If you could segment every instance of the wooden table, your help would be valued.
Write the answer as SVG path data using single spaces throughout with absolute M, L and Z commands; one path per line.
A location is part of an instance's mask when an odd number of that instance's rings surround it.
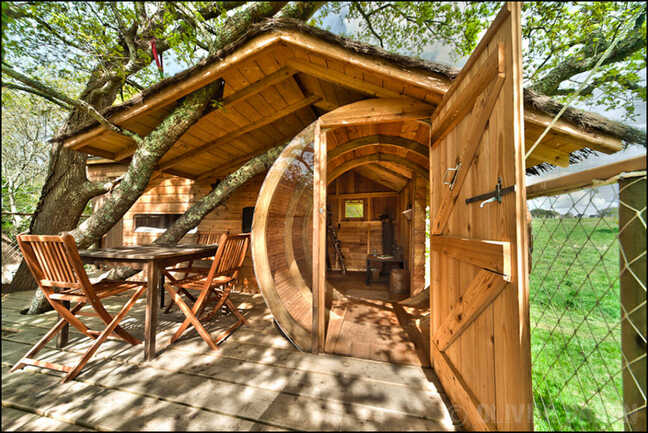
M 147 281 L 147 300 L 145 322 L 145 360 L 152 360 L 155 355 L 155 342 L 158 317 L 158 289 L 160 282 L 162 269 L 180 262 L 212 256 L 216 253 L 217 245 L 182 245 L 170 247 L 151 245 L 143 246 L 126 246 L 111 248 L 84 250 L 80 250 L 79 253 L 84 262 L 89 263 L 110 262 L 114 263 L 137 264 L 143 266 Z
M 371 280 L 371 275 L 370 264 L 371 262 L 390 263 L 399 263 L 401 268 L 404 268 L 404 263 L 402 258 L 394 256 L 384 256 L 371 254 L 367 255 L 366 264 L 367 268 L 366 275 L 366 284 L 369 285 Z

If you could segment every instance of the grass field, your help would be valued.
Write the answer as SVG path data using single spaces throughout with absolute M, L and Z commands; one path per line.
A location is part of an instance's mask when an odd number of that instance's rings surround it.
M 530 278 L 530 305 L 532 368 L 535 409 L 535 430 L 623 430 L 622 411 L 621 348 L 620 324 L 619 273 L 618 226 L 616 217 L 602 218 L 533 219 L 533 266 Z

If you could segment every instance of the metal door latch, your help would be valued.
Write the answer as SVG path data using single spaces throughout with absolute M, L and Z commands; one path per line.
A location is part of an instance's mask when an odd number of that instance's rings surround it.
M 478 201 L 483 200 L 479 207 L 483 207 L 488 203 L 496 201 L 501 204 L 502 200 L 502 196 L 511 192 L 515 192 L 515 185 L 510 186 L 502 189 L 502 181 L 501 177 L 498 177 L 498 181 L 495 187 L 494 191 L 472 197 L 465 200 L 466 204 Z

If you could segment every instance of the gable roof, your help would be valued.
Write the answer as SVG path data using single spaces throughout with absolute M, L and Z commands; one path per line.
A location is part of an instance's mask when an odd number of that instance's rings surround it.
M 437 104 L 459 71 L 449 66 L 412 57 L 388 52 L 380 48 L 348 39 L 294 20 L 272 18 L 252 26 L 243 36 L 216 53 L 206 57 L 195 65 L 144 90 L 129 101 L 107 108 L 102 114 L 121 125 L 148 133 L 155 125 L 151 125 L 155 119 L 171 109 L 174 101 L 221 76 L 252 59 L 257 58 L 274 50 L 274 60 L 279 68 L 296 69 L 296 75 L 287 73 L 302 91 L 302 97 L 307 98 L 311 91 L 320 91 L 322 98 L 313 100 L 291 113 L 305 121 L 333 108 L 330 99 L 346 103 L 372 96 L 406 95 L 433 104 Z M 568 108 L 540 147 L 544 146 L 537 155 L 532 155 L 532 166 L 547 162 L 563 164 L 587 153 L 583 148 L 588 147 L 610 153 L 620 149 L 624 126 L 594 113 Z M 94 120 L 65 135 L 57 136 L 51 140 L 62 140 L 67 147 L 110 158 L 128 154 L 121 150 L 130 139 L 109 137 L 111 133 L 104 130 Z M 528 141 L 561 109 L 562 105 L 544 96 L 525 89 L 525 125 Z M 243 78 L 243 87 L 251 87 L 276 72 L 263 71 L 264 77 L 254 81 L 249 75 Z M 214 131 L 213 137 L 225 137 L 227 132 Z M 226 79 L 226 87 L 235 85 L 235 78 Z M 231 88 L 229 97 L 243 89 Z M 239 152 L 239 159 L 254 152 Z M 188 144 L 184 147 L 195 148 L 201 144 Z M 343 88 L 348 95 L 341 95 L 338 88 Z M 103 142 L 92 140 L 103 135 Z M 332 83 L 337 87 L 324 89 Z M 308 106 L 313 114 L 307 116 Z M 252 132 L 239 136 L 243 139 Z M 296 122 L 294 130 L 300 130 Z

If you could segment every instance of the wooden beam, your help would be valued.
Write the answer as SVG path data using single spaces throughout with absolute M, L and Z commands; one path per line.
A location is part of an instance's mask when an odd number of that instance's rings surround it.
M 620 161 L 575 173 L 568 174 L 560 177 L 540 182 L 527 186 L 526 191 L 527 200 L 541 196 L 554 195 L 561 194 L 593 185 L 595 180 L 606 180 L 615 176 L 623 172 L 631 172 L 635 171 L 646 170 L 646 155 L 641 155 Z
M 399 194 L 396 192 L 369 192 L 365 193 L 352 193 L 332 194 L 327 197 L 334 199 L 347 199 L 368 198 L 381 198 L 394 197 L 398 197 Z
M 339 73 L 332 71 L 328 69 L 300 59 L 292 58 L 287 60 L 288 65 L 301 72 L 312 75 L 318 78 L 333 82 L 368 94 L 377 97 L 403 97 L 400 93 L 374 84 Z
M 382 165 L 376 164 L 370 164 L 358 168 L 358 172 L 361 174 L 364 172 L 371 172 L 375 176 L 379 176 L 383 179 L 392 183 L 399 186 L 398 191 L 404 186 L 408 182 L 410 178 L 405 176 Z M 411 176 L 411 172 L 407 171 Z
M 407 179 L 389 175 L 383 171 L 378 169 L 378 166 L 374 164 L 371 164 L 359 167 L 356 167 L 355 171 L 361 175 L 369 179 L 394 191 L 400 191 L 405 186 Z
M 475 277 L 465 291 L 459 303 L 454 305 L 450 313 L 445 319 L 437 330 L 432 338 L 433 342 L 440 351 L 445 352 L 456 339 L 478 318 L 482 311 L 486 309 L 505 287 L 507 282 L 503 280 L 501 276 L 485 270 L 481 270 Z
M 175 169 L 169 169 L 165 171 L 165 172 L 174 176 L 190 179 L 195 180 L 197 180 L 197 175 L 189 173 Z
M 396 97 L 394 98 L 378 98 L 358 101 L 344 106 L 324 115 L 320 117 L 322 127 L 332 128 L 337 127 L 355 125 L 362 125 L 378 123 L 396 122 L 407 120 L 428 119 L 434 110 L 434 106 L 408 97 Z
M 386 161 L 379 161 L 373 166 L 377 166 L 382 169 L 390 173 L 400 176 L 404 178 L 408 181 L 414 178 L 414 173 L 409 169 L 400 165 Z
M 328 152 L 328 158 L 331 160 L 339 156 L 362 147 L 373 146 L 377 144 L 405 148 L 419 154 L 427 159 L 428 157 L 428 147 L 418 142 L 400 136 L 378 135 L 372 135 L 370 136 L 360 137 L 338 145 L 333 149 Z
M 505 279 L 510 278 L 511 274 L 511 253 L 510 242 L 469 239 L 453 236 L 430 236 L 430 249 L 434 250 L 458 260 L 463 261 L 487 270 L 498 273 L 503 275 Z
M 307 106 L 320 99 L 318 95 L 311 95 L 296 103 L 274 113 L 272 116 L 266 117 L 257 122 L 252 123 L 242 128 L 211 141 L 160 164 L 158 169 L 164 171 L 186 160 L 197 156 L 212 149 L 217 148 L 240 136 L 263 127 Z
M 249 160 L 259 155 L 276 146 L 276 142 L 272 144 L 239 157 L 225 164 L 213 168 L 196 176 L 196 181 L 202 182 L 211 179 L 219 178 L 230 173 L 224 173 L 229 169 L 237 168 Z
M 492 421 L 485 420 L 479 407 L 479 401 L 466 383 L 462 376 L 452 363 L 449 358 L 432 343 L 430 349 L 431 357 L 430 361 L 436 374 L 444 379 L 444 389 L 449 396 L 453 405 L 461 411 L 459 414 L 466 429 L 485 431 L 496 430 L 496 427 Z
M 428 178 L 428 170 L 404 158 L 395 155 L 378 153 L 350 160 L 334 168 L 328 175 L 328 181 L 329 183 L 344 173 L 356 167 L 378 162 L 383 161 L 392 162 L 406 167 L 412 170 L 421 176 Z
M 504 45 L 499 43 L 496 51 L 492 53 L 480 67 L 480 73 L 476 76 L 474 80 L 470 80 L 465 87 L 453 98 L 454 92 L 447 92 L 441 103 L 436 109 L 432 116 L 431 139 L 433 143 L 441 139 L 451 131 L 472 109 L 478 97 L 498 75 L 504 73 Z
M 339 61 L 362 69 L 364 73 L 373 73 L 393 78 L 423 89 L 431 93 L 425 98 L 436 104 L 440 101 L 442 96 L 448 89 L 450 80 L 440 74 L 435 74 L 427 72 L 418 72 L 395 66 L 391 63 L 383 59 L 356 54 L 337 45 L 326 42 L 318 38 L 298 32 L 286 32 L 282 34 L 281 39 L 289 44 Z M 329 75 L 343 75 L 336 72 Z
M 109 119 L 112 123 L 119 125 L 148 111 L 170 104 L 221 77 L 226 69 L 262 51 L 279 40 L 279 36 L 275 33 L 267 33 L 251 40 L 222 60 L 208 65 L 198 73 L 188 77 L 180 83 L 165 88 L 143 99 L 140 93 L 127 102 L 135 101 L 132 107 L 121 112 Z M 64 142 L 65 148 L 77 149 L 84 146 L 86 141 L 106 131 L 105 127 L 97 127 L 84 133 L 67 138 Z
M 569 153 L 551 146 L 552 145 L 542 143 L 536 147 L 530 156 L 532 156 L 534 161 L 538 160 L 562 167 L 569 167 Z M 525 148 L 532 146 L 534 141 L 529 141 L 525 140 Z
M 257 94 L 267 88 L 292 77 L 297 71 L 289 67 L 283 67 L 278 70 L 253 83 L 237 92 L 229 96 L 222 101 L 222 106 L 218 110 L 214 110 L 210 115 L 220 110 L 226 110 L 234 104 L 242 101 Z M 136 149 L 135 147 L 131 147 L 116 155 L 115 157 L 117 161 L 124 159 L 132 155 Z
M 497 80 L 488 95 L 474 111 L 473 128 L 464 148 L 460 160 L 462 165 L 456 174 L 456 178 L 453 189 L 448 189 L 445 193 L 437 214 L 431 227 L 431 234 L 441 234 L 446 226 L 467 175 L 478 149 L 484 131 L 505 79 L 502 75 L 498 75 Z
M 115 155 L 114 153 L 107 150 L 102 149 L 88 146 L 84 149 L 85 154 L 86 153 L 87 153 L 95 155 L 100 156 L 103 158 L 109 159 L 113 159 L 114 161 Z
M 222 101 L 223 107 L 246 99 L 257 94 L 267 88 L 283 81 L 293 76 L 298 71 L 288 66 L 283 66 L 283 67 L 259 80 L 245 87 L 239 91 L 229 96 Z
M 623 144 L 621 139 L 597 132 L 591 132 L 583 130 L 572 124 L 563 120 L 559 119 L 554 125 L 551 130 L 556 133 L 567 135 L 576 140 L 582 142 L 582 148 L 586 146 L 604 153 L 614 153 L 623 149 Z M 524 121 L 545 128 L 552 122 L 553 116 L 526 109 L 524 111 Z
M 510 11 L 506 8 L 502 8 L 487 30 L 477 46 L 471 54 L 468 60 L 459 73 L 453 81 L 452 84 L 444 95 L 444 99 L 449 98 L 455 93 L 458 87 L 465 77 L 471 70 L 476 61 L 481 57 L 480 54 L 486 49 L 493 38 L 497 33 L 500 27 L 510 15 Z

